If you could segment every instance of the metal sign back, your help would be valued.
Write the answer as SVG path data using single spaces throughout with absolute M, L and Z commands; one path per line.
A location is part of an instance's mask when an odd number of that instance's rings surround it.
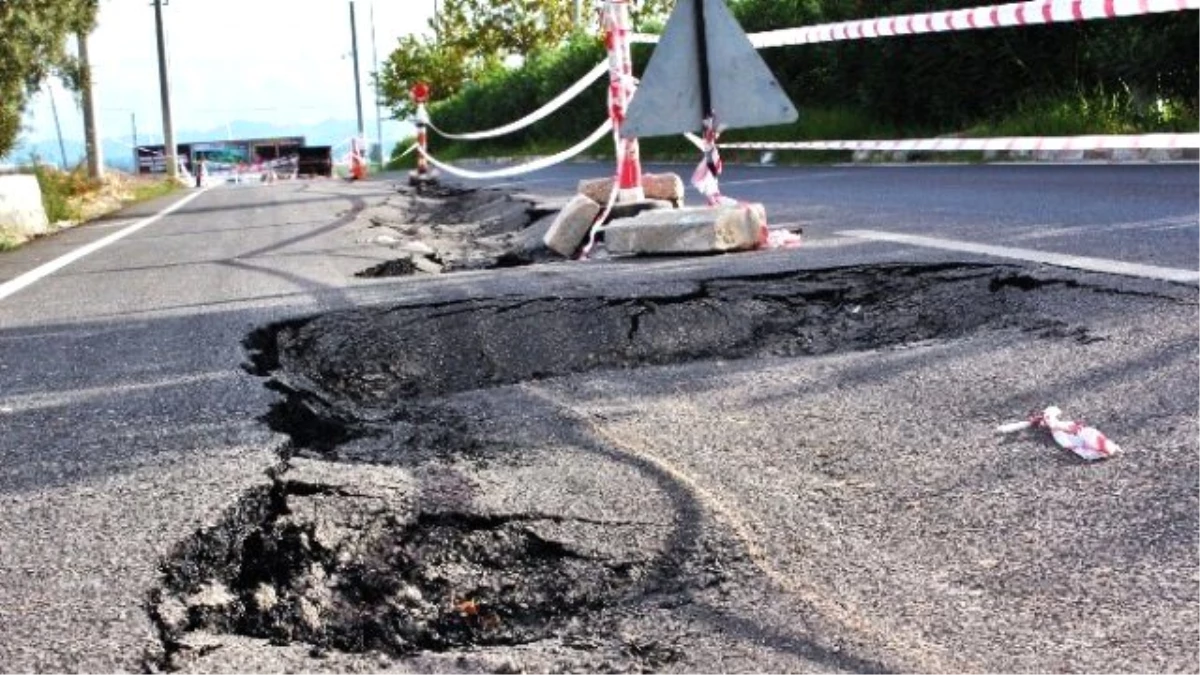
M 696 31 L 696 2 L 705 2 L 703 7 L 713 111 L 721 128 L 743 128 L 788 123 L 798 119 L 798 112 L 722 0 L 678 0 L 632 100 L 620 135 L 625 138 L 661 136 L 701 130 L 705 115 L 701 99 L 701 76 Z

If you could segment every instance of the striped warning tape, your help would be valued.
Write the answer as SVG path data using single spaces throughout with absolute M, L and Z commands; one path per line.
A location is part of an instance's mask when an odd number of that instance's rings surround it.
M 548 116 L 572 100 L 603 75 L 608 72 L 608 65 L 606 61 L 598 64 L 570 87 L 535 111 L 520 119 L 496 128 L 484 131 L 454 134 L 444 131 L 436 126 L 430 120 L 423 120 L 427 125 L 441 136 L 454 140 L 477 140 L 491 138 L 511 133 L 528 126 Z
M 722 149 L 781 150 L 919 151 L 1070 151 L 1116 149 L 1185 149 L 1200 148 L 1200 133 L 1166 133 L 1137 135 L 1091 135 L 1068 137 L 1019 137 L 918 139 L 900 140 L 840 140 L 785 142 L 739 142 L 721 144 Z M 699 147 L 702 141 L 689 133 L 688 138 Z
M 613 130 L 612 120 L 608 119 L 595 131 L 589 136 L 570 148 L 551 156 L 545 157 L 523 164 L 486 172 L 473 171 L 452 166 L 438 160 L 423 149 L 417 146 L 416 151 L 420 153 L 434 166 L 445 173 L 469 179 L 487 179 L 516 176 L 534 172 L 566 161 L 580 154 Z
M 1033 0 L 1028 2 L 878 18 L 782 29 L 751 34 L 749 38 L 756 47 L 761 48 L 930 33 L 1105 19 L 1200 9 L 1200 0 Z M 632 41 L 640 43 L 657 43 L 659 35 L 638 33 L 630 36 Z

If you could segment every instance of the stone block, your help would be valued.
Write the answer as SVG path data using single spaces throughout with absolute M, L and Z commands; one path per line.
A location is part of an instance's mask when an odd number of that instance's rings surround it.
M 0 227 L 23 238 L 47 233 L 50 224 L 43 206 L 41 191 L 36 177 L 32 175 L 2 175 L 0 179 Z
M 605 244 L 608 251 L 616 255 L 709 253 L 754 249 L 758 246 L 766 226 L 765 211 L 760 204 L 747 206 L 706 207 L 648 211 L 630 219 L 615 221 L 604 230 Z
M 672 208 L 672 203 L 664 200 L 658 200 L 647 199 L 643 200 L 619 203 L 614 204 L 608 215 L 606 222 L 627 218 L 632 218 L 645 211 L 659 209 L 668 209 Z
M 548 248 L 565 257 L 572 257 L 588 235 L 595 220 L 602 208 L 596 201 L 581 194 L 575 196 L 559 213 L 544 236 L 543 241 Z
M 675 205 L 682 205 L 685 194 L 685 186 L 681 177 L 673 173 L 662 174 L 643 174 L 642 179 L 642 186 L 645 198 L 649 200 L 662 200 L 670 202 Z M 602 205 L 607 203 L 613 186 L 613 177 L 581 180 L 578 185 L 578 193 L 586 196 Z

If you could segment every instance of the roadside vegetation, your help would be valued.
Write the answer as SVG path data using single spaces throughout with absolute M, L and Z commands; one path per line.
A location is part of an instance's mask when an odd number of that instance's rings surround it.
M 102 217 L 128 206 L 167 195 L 178 189 L 178 184 L 164 179 L 135 176 L 109 170 L 103 180 L 98 181 L 88 178 L 86 168 L 81 166 L 69 171 L 62 171 L 36 162 L 30 171 L 36 176 L 42 196 L 43 206 L 51 226 L 49 233 Z M 28 238 L 0 226 L 0 251 L 10 250 L 26 242 Z
M 775 141 L 973 136 L 1117 134 L 1187 131 L 1200 129 L 1200 66 L 1195 58 L 1200 29 L 1195 11 L 1121 19 L 818 44 L 761 50 L 764 59 L 802 113 L 798 123 L 781 127 L 729 131 L 722 140 L 771 140 Z M 497 36 L 483 16 L 476 24 L 431 27 L 462 34 L 449 42 L 462 52 L 465 74 L 439 67 L 441 55 L 430 37 L 421 50 L 394 53 L 380 74 L 389 106 L 400 119 L 412 114 L 407 89 L 419 79 L 435 82 L 430 115 L 438 127 L 454 133 L 496 127 L 528 114 L 572 84 L 606 56 L 593 27 L 588 34 L 573 34 L 569 25 L 531 45 L 491 41 L 475 52 L 467 50 L 472 32 Z M 436 156 L 450 160 L 469 156 L 547 154 L 569 147 L 593 131 L 605 118 L 606 81 L 601 80 L 560 111 L 525 130 L 484 143 L 455 143 L 430 134 Z M 869 3 L 846 0 L 728 0 L 746 32 L 985 5 L 981 0 L 885 0 Z M 644 158 L 696 158 L 695 150 L 683 139 L 643 139 Z M 642 3 L 640 30 L 660 29 L 669 3 Z M 650 46 L 634 45 L 635 70 L 641 72 L 651 53 Z M 791 153 L 804 162 L 843 157 L 848 153 Z M 612 155 L 611 143 L 600 142 L 589 155 Z M 545 7 L 569 4 L 568 0 L 550 0 Z M 444 0 L 448 8 L 468 0 Z M 409 146 L 411 139 L 397 146 L 397 155 Z M 412 155 L 398 164 L 412 166 Z M 529 7 L 516 14 L 540 11 Z

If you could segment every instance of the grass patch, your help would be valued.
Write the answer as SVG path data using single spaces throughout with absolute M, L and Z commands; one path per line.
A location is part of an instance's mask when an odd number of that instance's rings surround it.
M 125 201 L 125 205 L 143 202 L 165 196 L 174 192 L 179 188 L 178 183 L 167 179 L 159 180 L 134 179 L 134 184 L 130 192 L 131 196 Z
M 90 180 L 80 167 L 70 172 L 65 172 L 39 164 L 33 168 L 42 194 L 44 210 L 51 224 L 64 221 L 77 221 L 82 219 L 82 209 L 78 198 L 99 189 L 100 184 Z
M 967 129 L 964 135 L 975 137 L 1031 136 L 1055 137 L 1059 136 L 1194 132 L 1200 127 L 1195 104 L 1177 100 L 1140 96 L 1129 90 L 1111 93 L 1100 90 L 1092 92 L 1075 92 L 1054 97 L 1030 100 L 1022 103 L 1011 113 L 984 121 Z
M 0 252 L 8 251 L 16 248 L 25 242 L 25 239 L 7 230 L 0 226 Z

